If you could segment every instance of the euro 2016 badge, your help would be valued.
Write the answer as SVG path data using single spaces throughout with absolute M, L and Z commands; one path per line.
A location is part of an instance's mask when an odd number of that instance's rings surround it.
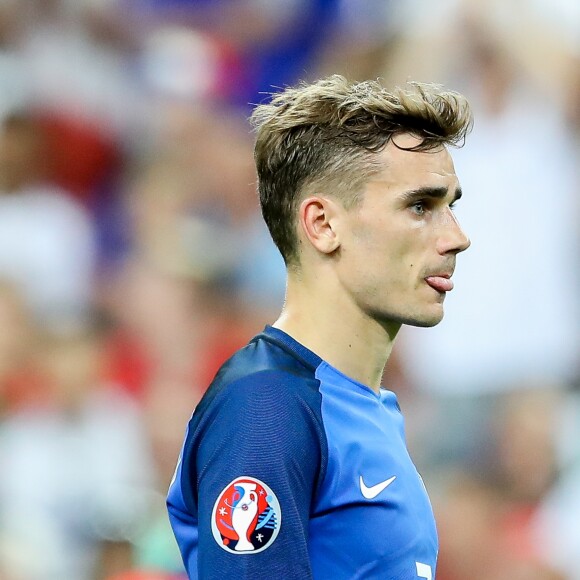
M 279 533 L 281 522 L 281 511 L 279 501 L 271 489 L 261 481 L 255 478 L 242 476 L 235 479 L 227 486 L 219 496 L 212 511 L 212 530 L 215 541 L 226 551 L 235 554 L 254 554 L 265 550 L 273 543 Z

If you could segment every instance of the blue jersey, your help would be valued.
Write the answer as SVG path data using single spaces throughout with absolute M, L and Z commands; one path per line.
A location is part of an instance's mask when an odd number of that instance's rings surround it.
M 426 490 L 407 450 L 402 416 L 394 393 L 383 389 L 379 394 L 341 373 L 279 329 L 268 327 L 222 367 L 193 414 L 168 497 L 169 516 L 189 577 L 193 579 L 356 579 L 409 580 L 434 579 L 438 545 L 433 514 Z

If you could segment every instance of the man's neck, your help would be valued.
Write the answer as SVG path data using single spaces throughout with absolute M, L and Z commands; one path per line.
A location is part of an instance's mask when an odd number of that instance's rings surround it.
M 368 386 L 378 393 L 385 365 L 392 350 L 396 335 L 401 325 L 397 323 L 390 324 L 387 328 L 367 315 L 345 294 L 317 284 L 307 284 L 302 280 L 298 281 L 290 276 L 288 282 L 286 301 L 283 311 L 273 326 L 284 331 L 333 366 L 351 378 Z

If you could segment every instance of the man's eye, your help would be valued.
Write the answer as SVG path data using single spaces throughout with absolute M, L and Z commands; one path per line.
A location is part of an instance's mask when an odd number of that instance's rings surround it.
M 418 201 L 420 202 L 415 202 L 411 207 L 412 210 L 416 215 L 421 216 L 425 214 L 426 210 L 426 205 L 424 201 Z

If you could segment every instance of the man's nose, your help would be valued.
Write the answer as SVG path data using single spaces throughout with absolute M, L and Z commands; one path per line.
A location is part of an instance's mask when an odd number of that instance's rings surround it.
M 437 250 L 442 255 L 450 253 L 457 254 L 468 249 L 471 244 L 470 240 L 461 227 L 456 217 L 450 209 L 449 210 L 444 220 L 444 223 L 442 229 L 442 235 L 439 237 Z

